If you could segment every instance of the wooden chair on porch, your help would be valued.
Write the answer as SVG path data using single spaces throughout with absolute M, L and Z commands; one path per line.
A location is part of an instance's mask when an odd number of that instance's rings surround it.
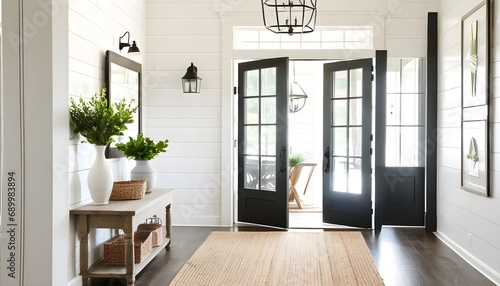
M 300 199 L 300 197 L 296 188 L 296 185 L 299 180 L 303 167 L 311 167 L 309 173 L 305 187 L 303 193 L 303 195 L 305 195 L 311 178 L 314 170 L 317 164 L 315 163 L 299 163 L 291 168 L 289 176 L 290 181 L 289 184 L 289 202 L 293 202 L 295 200 L 298 206 L 298 208 L 302 209 L 303 208 L 302 203 Z

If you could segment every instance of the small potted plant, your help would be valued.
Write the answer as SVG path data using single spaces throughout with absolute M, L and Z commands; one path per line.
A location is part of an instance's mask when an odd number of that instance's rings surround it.
M 137 110 L 137 106 L 132 106 L 133 101 L 129 103 L 124 100 L 108 105 L 106 97 L 106 89 L 101 89 L 99 93 L 94 94 L 89 101 L 80 98 L 78 102 L 71 98 L 70 111 L 70 122 L 74 129 L 74 134 L 80 134 L 86 139 L 83 143 L 87 142 L 94 145 L 96 150 L 96 158 L 89 172 L 87 180 L 89 191 L 94 204 L 108 204 L 113 186 L 113 173 L 106 161 L 104 153 L 107 145 L 114 141 L 112 137 L 118 135 L 123 135 L 123 131 L 127 129 L 126 124 L 133 123 L 133 115 Z
M 168 147 L 168 140 L 159 141 L 156 143 L 148 137 L 144 137 L 143 134 L 139 133 L 136 138 L 129 137 L 129 141 L 126 143 L 120 143 L 116 144 L 116 147 L 123 152 L 128 159 L 132 159 L 136 161 L 136 166 L 131 171 L 131 180 L 147 180 L 147 192 L 151 192 L 152 188 L 156 185 L 157 177 L 157 171 L 152 167 L 151 162 L 159 153 L 166 152 L 166 148 Z
M 305 159 L 303 155 L 299 153 L 297 153 L 289 156 L 289 167 L 292 168 L 296 165 L 305 161 Z

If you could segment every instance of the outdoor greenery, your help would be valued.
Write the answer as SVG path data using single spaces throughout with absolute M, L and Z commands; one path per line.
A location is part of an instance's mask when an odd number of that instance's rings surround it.
M 289 167 L 292 167 L 304 161 L 305 161 L 305 159 L 303 155 L 299 153 L 297 153 L 289 156 Z
M 168 147 L 168 140 L 161 141 L 161 140 L 156 143 L 148 137 L 143 137 L 143 134 L 138 134 L 136 139 L 129 137 L 130 141 L 126 143 L 119 143 L 115 145 L 119 150 L 123 151 L 127 158 L 137 160 L 150 160 L 156 157 L 160 152 L 166 152 L 166 148 Z

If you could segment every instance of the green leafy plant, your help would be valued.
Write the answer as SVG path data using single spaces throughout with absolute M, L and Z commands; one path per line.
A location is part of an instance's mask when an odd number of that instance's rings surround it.
M 160 152 L 166 152 L 166 148 L 168 147 L 168 140 L 161 141 L 161 140 L 156 143 L 148 137 L 143 137 L 143 134 L 138 134 L 136 139 L 129 137 L 130 141 L 126 143 L 119 143 L 115 145 L 119 150 L 123 151 L 127 158 L 137 160 L 150 160 L 156 157 Z
M 74 128 L 74 133 L 83 135 L 88 143 L 100 146 L 105 146 L 115 141 L 111 136 L 124 135 L 122 131 L 127 130 L 126 124 L 133 123 L 133 115 L 137 110 L 138 106 L 132 107 L 133 101 L 127 103 L 124 99 L 109 106 L 106 97 L 106 89 L 101 89 L 101 91 L 93 95 L 89 102 L 80 98 L 78 102 L 71 98 L 70 113 L 70 121 Z
M 305 159 L 303 155 L 299 153 L 295 154 L 290 155 L 289 160 L 289 167 L 292 167 L 304 161 L 305 161 Z

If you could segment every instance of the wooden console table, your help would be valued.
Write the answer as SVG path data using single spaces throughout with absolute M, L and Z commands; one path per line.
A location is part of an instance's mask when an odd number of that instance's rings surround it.
M 171 216 L 170 211 L 172 200 L 173 189 L 155 189 L 150 193 L 146 194 L 144 198 L 139 200 L 111 201 L 109 204 L 100 206 L 89 204 L 70 211 L 70 214 L 78 216 L 78 220 L 80 241 L 80 274 L 82 278 L 84 286 L 88 286 L 88 278 L 95 277 L 125 278 L 127 281 L 127 285 L 134 285 L 136 274 L 140 272 L 164 247 L 170 251 L 171 239 Z M 101 260 L 88 267 L 88 234 L 90 228 L 98 228 L 121 229 L 124 231 L 125 243 L 125 265 L 105 264 Z M 166 237 L 161 246 L 153 248 L 149 256 L 140 263 L 134 264 L 134 243 L 133 234 L 139 224 L 144 222 L 145 218 L 151 217 L 164 208 L 166 213 L 165 220 L 166 228 L 165 226 Z

